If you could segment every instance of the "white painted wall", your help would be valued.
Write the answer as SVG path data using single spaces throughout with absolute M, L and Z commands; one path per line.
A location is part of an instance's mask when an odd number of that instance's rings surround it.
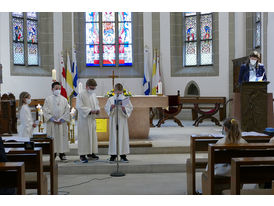
M 235 58 L 240 58 L 246 56 L 246 13 L 244 12 L 235 12 Z
M 274 56 L 274 41 L 273 37 L 274 33 L 274 14 L 273 12 L 269 12 L 268 15 L 267 35 L 267 45 L 268 43 L 267 50 L 267 78 L 270 83 L 268 86 L 268 93 L 272 93 L 274 94 Z
M 228 79 L 229 75 L 228 58 L 229 46 L 228 17 L 228 13 L 219 13 L 219 63 L 219 76 L 213 77 L 171 77 L 170 54 L 170 13 L 166 12 L 160 13 L 160 30 L 161 34 L 160 39 L 161 47 L 161 61 L 160 66 L 162 74 L 164 77 L 164 82 L 163 82 L 165 94 L 176 94 L 178 89 L 181 91 L 181 95 L 183 95 L 186 86 L 189 81 L 194 80 L 198 84 L 200 88 L 201 96 L 226 96 L 228 99 L 229 91 L 229 84 Z
M 0 43 L 1 47 L 0 50 L 1 58 L 1 62 L 3 66 L 3 83 L 1 86 L 1 94 L 5 93 L 10 92 L 14 94 L 16 98 L 19 98 L 19 94 L 23 91 L 27 91 L 31 94 L 32 98 L 41 98 L 46 96 L 50 94 L 50 90 L 51 78 L 49 77 L 36 77 L 14 76 L 10 76 L 10 44 L 9 37 L 10 33 L 9 22 L 9 12 L 0 12 L 0 23 L 1 33 Z

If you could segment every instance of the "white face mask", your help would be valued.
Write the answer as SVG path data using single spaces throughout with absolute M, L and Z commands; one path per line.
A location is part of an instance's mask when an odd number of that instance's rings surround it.
M 256 65 L 257 61 L 258 60 L 255 60 L 251 59 L 250 62 L 251 65 L 254 66 Z
M 31 99 L 26 99 L 26 103 L 29 105 L 31 103 Z
M 59 96 L 61 94 L 61 90 L 54 90 L 53 93 L 55 96 Z
M 94 94 L 95 92 L 95 90 L 92 90 L 88 89 L 88 93 L 90 94 Z

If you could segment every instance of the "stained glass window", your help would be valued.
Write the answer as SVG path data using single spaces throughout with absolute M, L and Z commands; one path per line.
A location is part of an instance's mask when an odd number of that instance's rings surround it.
M 255 48 L 259 48 L 261 45 L 261 14 L 260 12 L 256 12 L 255 19 L 255 36 L 254 34 L 255 38 L 254 40 L 255 42 Z
M 39 52 L 38 47 L 38 17 L 36 12 L 29 12 L 25 13 L 21 12 L 12 12 L 12 22 L 13 28 L 12 32 L 13 40 L 13 54 L 14 64 L 17 65 L 38 65 L 39 60 L 38 55 Z M 24 60 L 26 56 L 27 60 Z M 26 40 L 27 43 L 25 43 L 25 38 Z
M 212 54 L 212 46 L 213 42 L 212 33 L 212 13 L 203 13 L 189 12 L 185 12 L 184 15 L 184 32 L 185 38 L 184 53 L 184 65 L 186 66 L 213 65 Z
M 131 20 L 132 16 L 130 12 L 101 12 L 86 12 L 85 17 L 86 15 L 86 65 L 89 66 L 127 66 L 132 65 L 132 25 Z

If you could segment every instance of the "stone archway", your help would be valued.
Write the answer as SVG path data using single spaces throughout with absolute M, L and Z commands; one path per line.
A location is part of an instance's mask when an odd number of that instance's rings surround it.
M 186 85 L 184 93 L 184 96 L 200 96 L 200 90 L 198 84 L 194 81 L 193 80 L 191 81 Z

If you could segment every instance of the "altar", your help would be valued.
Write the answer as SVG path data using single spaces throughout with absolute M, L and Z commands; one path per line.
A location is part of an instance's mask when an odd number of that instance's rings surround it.
M 149 134 L 150 126 L 150 119 L 149 108 L 157 107 L 161 107 L 165 108 L 168 107 L 168 96 L 161 96 L 151 95 L 147 96 L 143 95 L 135 95 L 130 98 L 131 102 L 133 106 L 133 111 L 131 115 L 128 120 L 129 131 L 129 135 L 130 139 L 147 139 Z M 107 119 L 107 121 L 100 121 L 100 124 L 106 124 L 101 128 L 107 127 L 106 130 L 102 130 L 97 133 L 99 141 L 107 141 L 109 137 L 108 138 L 109 132 L 108 121 L 108 117 L 104 109 L 104 107 L 107 101 L 108 97 L 97 96 L 99 101 L 100 111 L 100 115 L 98 116 L 98 120 L 102 120 Z M 73 98 L 71 104 L 72 107 L 75 107 L 76 102 L 76 98 Z

